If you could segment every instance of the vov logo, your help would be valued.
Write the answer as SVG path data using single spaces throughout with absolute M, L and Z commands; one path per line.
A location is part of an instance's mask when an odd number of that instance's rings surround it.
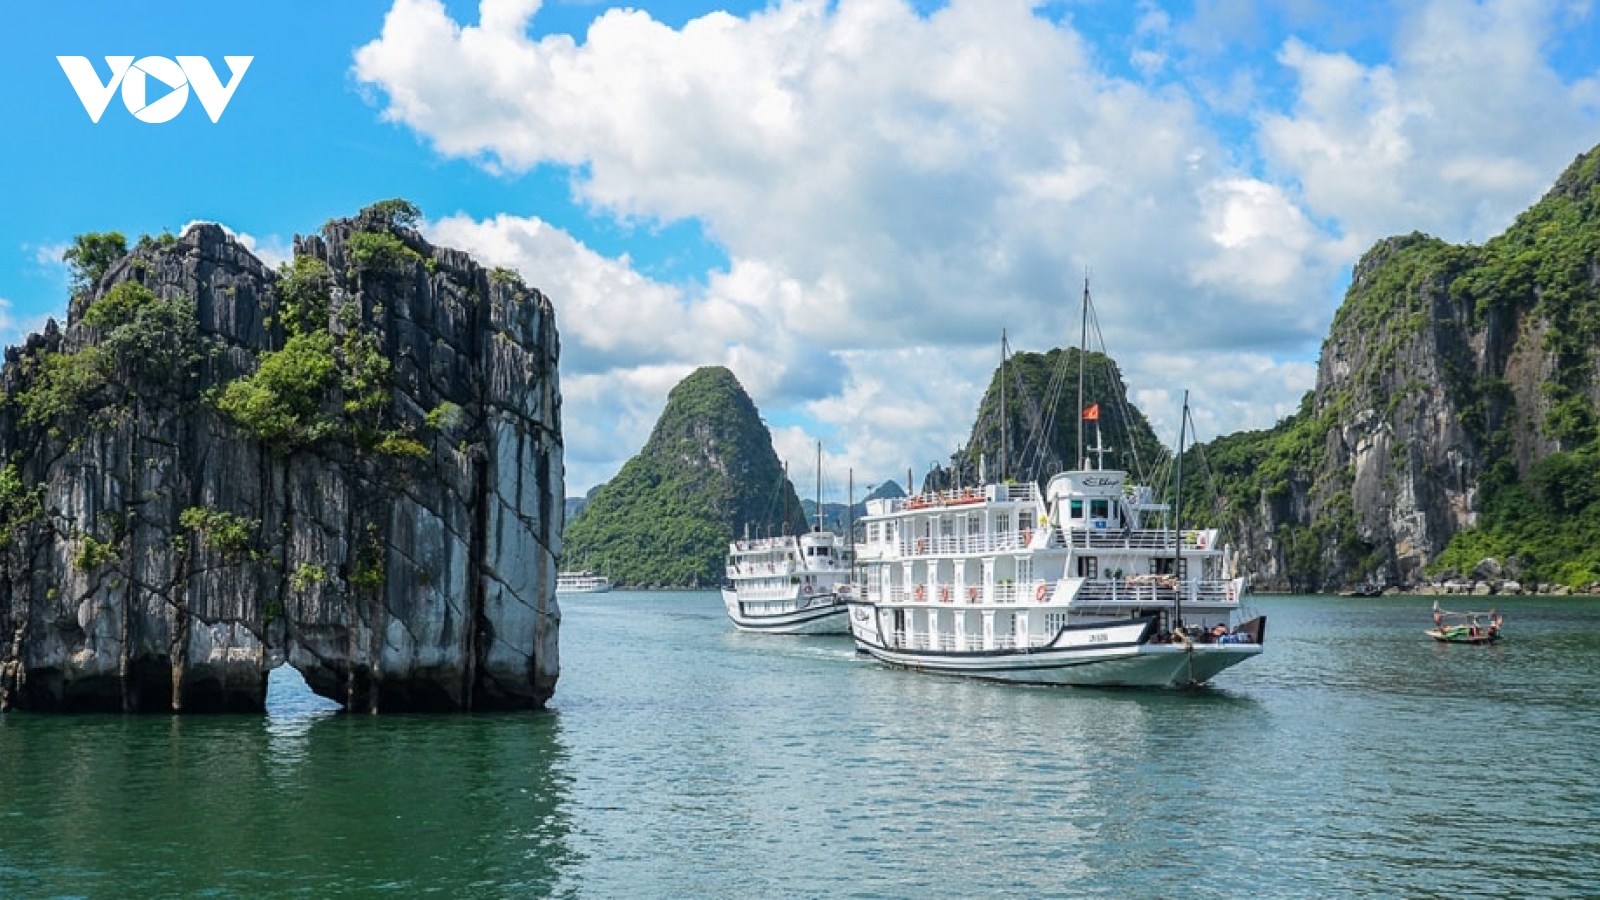
M 252 61 L 254 56 L 223 56 L 230 70 L 230 82 L 223 85 L 208 60 L 201 56 L 178 56 L 175 60 L 158 56 L 148 56 L 136 60 L 131 56 L 104 56 L 111 73 L 110 81 L 102 83 L 91 62 L 84 56 L 57 56 L 59 62 L 93 122 L 97 124 L 120 84 L 123 103 L 138 120 L 149 123 L 165 123 L 179 114 L 187 103 L 191 85 L 212 122 L 218 121 Z M 152 101 L 147 101 L 151 79 L 171 90 Z

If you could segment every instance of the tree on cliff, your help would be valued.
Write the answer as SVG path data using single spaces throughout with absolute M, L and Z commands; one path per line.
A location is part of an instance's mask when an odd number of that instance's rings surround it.
M 596 493 L 565 532 L 563 557 L 569 564 L 599 570 L 621 586 L 709 587 L 720 583 L 728 543 L 748 526 L 751 534 L 799 533 L 807 526 L 796 493 L 786 477 L 756 407 L 732 373 L 724 367 L 702 367 L 675 385 L 645 447 Z

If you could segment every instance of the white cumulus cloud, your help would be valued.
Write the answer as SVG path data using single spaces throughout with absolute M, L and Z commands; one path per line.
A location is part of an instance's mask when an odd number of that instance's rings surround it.
M 1408 9 L 1394 30 L 1395 60 L 1369 65 L 1304 39 L 1282 42 L 1274 61 L 1295 76 L 1292 104 L 1283 110 L 1256 106 L 1267 94 L 1244 66 L 1221 83 L 1230 115 L 1245 107 L 1256 130 L 1248 147 L 1230 146 L 1209 123 L 1215 90 L 1140 83 L 1111 74 L 1101 49 L 1029 0 L 957 0 L 920 14 L 905 0 L 786 0 L 743 16 L 714 12 L 673 28 L 643 11 L 613 8 L 597 16 L 583 36 L 528 32 L 540 4 L 486 0 L 476 22 L 458 21 L 438 0 L 394 0 L 379 35 L 355 52 L 353 75 L 381 107 L 382 117 L 417 133 L 442 155 L 468 160 L 514 180 L 541 165 L 570 171 L 574 195 L 597 215 L 644 223 L 692 220 L 725 252 L 727 264 L 683 285 L 642 276 L 627 257 L 605 258 L 531 214 L 445 218 L 429 225 L 433 238 L 516 268 L 553 297 L 561 332 L 574 488 L 602 479 L 638 448 L 671 383 L 697 365 L 729 364 L 764 410 L 809 423 L 827 434 L 835 462 L 856 466 L 867 481 L 946 456 L 965 435 L 1007 326 L 1016 344 L 1041 349 L 1068 344 L 1084 273 L 1092 271 L 1099 314 L 1110 349 L 1160 424 L 1177 422 L 1173 390 L 1187 385 L 1214 398 L 1216 432 L 1266 426 L 1293 409 L 1315 372 L 1311 361 L 1349 267 L 1368 241 L 1396 230 L 1482 238 L 1504 226 L 1595 129 L 1595 85 L 1562 83 L 1539 55 L 1556 16 L 1547 5 L 1436 0 Z M 1136 24 L 1137 63 L 1146 73 L 1171 69 L 1163 39 L 1193 26 L 1145 3 Z M 812 425 L 783 425 L 785 452 L 800 452 Z

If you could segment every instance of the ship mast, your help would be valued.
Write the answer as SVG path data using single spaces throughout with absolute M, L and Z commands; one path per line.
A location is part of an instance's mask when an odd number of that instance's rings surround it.
M 849 554 L 850 585 L 854 586 L 856 579 L 856 567 L 854 547 L 853 512 L 853 466 L 847 470 L 847 526 L 845 534 L 844 548 Z
M 1087 460 L 1084 454 L 1084 432 L 1083 405 L 1085 389 L 1085 364 L 1087 349 L 1087 331 L 1088 309 L 1090 300 L 1088 280 L 1086 276 L 1082 306 L 1082 323 L 1079 348 L 1078 392 L 1077 403 L 1077 434 L 1076 455 L 1080 465 L 1087 469 Z
M 1174 529 L 1174 576 L 1177 580 L 1177 590 L 1174 601 L 1174 627 L 1181 623 L 1181 601 L 1186 579 L 1181 578 L 1181 551 L 1182 545 L 1181 528 L 1182 474 L 1182 460 L 1188 420 L 1188 400 L 1189 392 L 1185 390 L 1180 418 L 1180 433 L 1178 445 L 1178 453 L 1175 459 L 1175 500 L 1173 517 Z
M 1005 391 L 1006 373 L 1005 369 L 1007 344 L 1006 331 L 1003 327 L 1002 334 L 1001 357 L 999 375 L 1000 386 L 999 399 L 1000 433 L 999 462 L 1000 483 L 1005 483 L 1006 479 L 1007 424 L 1006 395 Z
M 813 531 L 818 532 L 822 530 L 823 513 L 822 500 L 822 447 L 820 439 L 817 443 L 816 503 L 816 516 Z

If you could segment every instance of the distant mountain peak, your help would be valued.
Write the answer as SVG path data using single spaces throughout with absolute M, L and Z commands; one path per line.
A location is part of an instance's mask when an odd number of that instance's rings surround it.
M 563 558 L 581 559 L 622 586 L 703 587 L 719 584 L 728 541 L 741 534 L 797 533 L 807 528 L 802 508 L 753 401 L 730 370 L 719 365 L 696 368 L 669 392 L 668 399 L 644 447 L 608 482 L 592 492 L 586 505 L 565 531 Z

